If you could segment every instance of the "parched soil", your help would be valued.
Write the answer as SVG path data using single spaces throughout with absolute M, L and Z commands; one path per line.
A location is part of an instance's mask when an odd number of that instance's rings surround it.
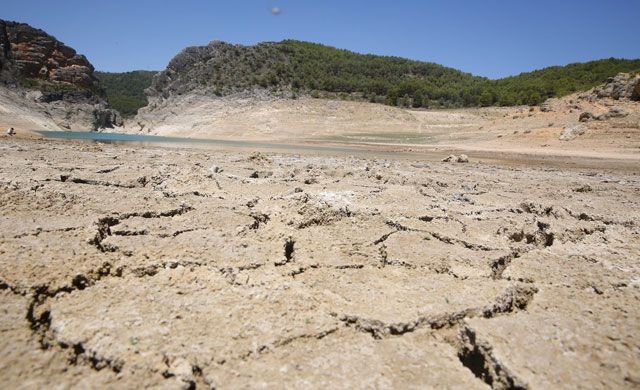
M 513 167 L 474 162 L 464 164 L 443 162 L 159 148 L 48 141 L 4 139 L 0 145 L 0 379 L 6 388 L 86 387 L 231 388 L 632 388 L 640 386 L 640 176 L 634 171 Z

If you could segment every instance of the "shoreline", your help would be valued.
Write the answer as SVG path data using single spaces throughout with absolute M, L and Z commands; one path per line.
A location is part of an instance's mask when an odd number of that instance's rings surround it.
M 457 145 L 430 144 L 405 144 L 354 142 L 325 142 L 314 140 L 302 140 L 286 143 L 244 139 L 201 139 L 174 137 L 161 137 L 162 142 L 144 141 L 122 141 L 77 139 L 65 139 L 70 142 L 99 142 L 129 145 L 137 144 L 151 146 L 202 149 L 210 149 L 276 152 L 313 155 L 313 154 L 342 156 L 351 154 L 367 158 L 413 159 L 428 161 L 438 161 L 452 154 L 466 154 L 476 162 L 481 162 L 512 166 L 528 166 L 526 165 L 586 169 L 616 169 L 640 173 L 640 154 L 623 154 L 612 151 L 607 152 L 572 150 L 535 150 L 518 148 L 504 149 L 491 149 L 487 147 L 477 147 Z M 1 139 L 28 139 L 58 141 L 66 140 L 63 138 L 47 137 L 47 131 L 30 131 L 25 134 L 21 131 L 20 136 L 6 137 Z M 137 135 L 128 133 L 95 133 L 107 135 L 120 134 L 133 138 Z M 64 133 L 75 133 L 71 131 Z

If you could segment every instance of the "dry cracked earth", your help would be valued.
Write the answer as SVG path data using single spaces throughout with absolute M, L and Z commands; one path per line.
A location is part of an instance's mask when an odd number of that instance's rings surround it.
M 520 168 L 474 163 L 470 164 L 176 149 L 64 142 L 15 140 L 0 142 L 0 378 L 5 388 L 411 388 L 638 388 L 640 384 L 640 176 L 633 172 Z

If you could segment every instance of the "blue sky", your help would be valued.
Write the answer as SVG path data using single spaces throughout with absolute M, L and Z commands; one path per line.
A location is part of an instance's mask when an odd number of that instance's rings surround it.
M 171 58 L 186 46 L 205 44 L 215 39 L 244 44 L 266 41 L 277 41 L 288 38 L 317 42 L 364 53 L 393 55 L 434 62 L 491 78 L 507 76 L 547 66 L 612 57 L 640 58 L 640 0 L 544 0 L 530 1 L 508 0 L 398 0 L 390 1 L 368 0 L 241 0 L 230 1 L 198 0 L 164 1 L 136 0 L 63 0 L 56 2 L 49 0 L 4 0 L 0 10 L 0 18 L 25 22 L 43 29 L 87 56 L 99 71 L 124 71 L 138 69 L 162 70 Z M 271 14 L 271 7 L 281 7 L 282 13 L 276 16 Z

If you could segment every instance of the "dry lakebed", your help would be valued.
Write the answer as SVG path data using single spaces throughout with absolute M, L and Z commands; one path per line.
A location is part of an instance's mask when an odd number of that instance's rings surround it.
M 215 150 L 45 140 L 5 139 L 0 141 L 0 369 L 4 388 L 284 388 L 639 388 L 640 382 L 640 177 L 637 170 L 535 165 L 531 167 L 474 161 L 462 163 L 415 159 L 267 151 Z

